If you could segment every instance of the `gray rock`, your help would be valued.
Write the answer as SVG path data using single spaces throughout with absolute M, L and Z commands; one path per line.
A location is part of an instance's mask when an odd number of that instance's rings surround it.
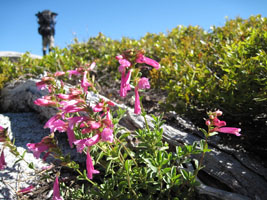
M 20 153 L 22 155 L 26 150 L 25 159 L 28 163 L 33 163 L 37 170 L 41 170 L 41 168 L 49 165 L 51 163 L 44 163 L 41 159 L 37 159 L 33 156 L 32 152 L 28 152 L 26 145 L 28 143 L 35 143 L 40 142 L 41 138 L 49 134 L 47 130 L 43 129 L 38 119 L 37 114 L 33 113 L 7 113 L 3 114 L 0 114 L 0 126 L 8 129 L 9 134 L 10 138 L 15 139 L 15 145 Z M 9 151 L 8 147 L 4 149 L 5 160 L 7 164 L 6 168 L 0 171 L 0 199 L 11 200 L 16 199 L 16 194 L 15 192 L 37 182 L 39 177 L 35 175 L 35 171 L 29 168 L 27 164 L 23 161 L 20 161 L 14 164 L 16 160 L 19 160 Z M 0 143 L 0 149 L 2 149 L 2 143 Z
M 267 170 L 252 157 L 248 156 L 248 152 L 239 152 L 241 151 L 227 149 L 218 145 L 214 142 L 210 143 L 211 148 L 211 152 L 207 153 L 204 161 L 205 167 L 203 171 L 204 176 L 202 177 L 203 181 L 207 183 L 212 181 L 212 187 L 225 191 L 225 187 L 234 193 L 228 195 L 242 195 L 250 199 L 266 199 L 267 193 Z M 1 109 L 13 109 L 14 107 L 21 110 L 26 109 L 32 110 L 47 119 L 57 112 L 56 110 L 48 110 L 51 108 L 37 106 L 33 104 L 34 100 L 40 97 L 44 94 L 37 90 L 34 83 L 39 80 L 28 80 L 28 81 L 15 84 L 11 87 L 3 89 L 0 101 Z M 195 127 L 187 127 L 185 132 L 166 125 L 163 125 L 163 137 L 165 141 L 175 146 L 179 145 L 190 144 L 201 139 L 200 134 L 194 134 L 197 131 Z M 143 118 L 133 114 L 133 109 L 129 109 L 122 105 L 114 104 L 118 107 L 122 107 L 128 110 L 125 117 L 121 120 L 120 124 L 130 130 L 134 130 L 138 128 L 143 128 L 145 125 Z M 91 93 L 87 96 L 90 103 L 95 103 L 101 98 L 108 99 L 102 96 Z M 153 128 L 152 117 L 146 116 L 150 127 Z M 66 146 L 68 146 L 67 140 L 65 139 Z M 220 199 L 226 199 L 220 197 L 216 196 Z
M 23 53 L 16 52 L 10 51 L 0 51 L 0 61 L 1 59 L 2 58 L 4 57 L 8 58 L 12 61 L 17 61 L 25 54 Z M 42 57 L 42 56 L 31 54 L 29 54 L 29 58 L 30 57 L 34 59 L 41 59 Z

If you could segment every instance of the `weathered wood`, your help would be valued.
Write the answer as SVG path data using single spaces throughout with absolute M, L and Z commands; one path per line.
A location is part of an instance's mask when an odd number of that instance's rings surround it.
M 224 190 L 225 197 L 229 197 L 234 194 L 243 196 L 243 199 L 267 199 L 267 170 L 252 157 L 249 156 L 248 153 L 235 150 L 218 145 L 211 139 L 210 144 L 211 152 L 207 153 L 204 160 L 205 167 L 202 172 L 206 174 L 200 179 L 206 184 L 210 183 L 209 179 L 213 179 L 217 182 L 212 183 L 212 187 L 208 186 L 204 186 L 199 189 L 199 192 L 212 195 L 216 193 L 220 196 Z M 36 80 L 31 80 L 22 84 L 12 85 L 14 86 L 2 90 L 0 103 L 1 107 L 0 110 L 18 109 L 22 111 L 21 108 L 32 110 L 48 118 L 56 111 L 54 110 L 50 110 L 46 107 L 40 107 L 33 104 L 34 100 L 41 97 L 44 93 L 37 90 L 35 86 Z M 186 132 L 176 129 L 167 125 L 163 125 L 163 136 L 166 141 L 172 145 L 176 145 L 191 144 L 195 141 L 201 140 L 200 133 L 195 134 L 197 130 Z M 120 124 L 130 130 L 133 130 L 145 127 L 145 123 L 142 117 L 134 114 L 132 109 L 122 105 L 116 105 L 116 106 L 125 108 L 127 111 L 126 115 L 120 122 Z M 88 101 L 95 102 L 100 98 L 106 98 L 100 95 L 92 94 L 88 96 Z M 146 116 L 150 127 L 153 128 L 152 117 Z M 225 191 L 226 187 L 228 191 Z

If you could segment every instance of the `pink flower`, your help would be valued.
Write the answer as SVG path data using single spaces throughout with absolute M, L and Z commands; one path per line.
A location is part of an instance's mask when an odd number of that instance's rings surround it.
M 20 190 L 17 192 L 20 193 L 25 194 L 31 192 L 34 188 L 34 186 L 30 185 L 30 186 Z
M 101 112 L 102 111 L 105 104 L 103 99 L 102 98 L 101 102 L 100 102 L 95 106 L 93 107 L 93 111 L 96 112 Z
M 77 96 L 82 94 L 83 92 L 80 90 L 76 88 L 70 88 L 70 95 Z
M 97 143 L 98 143 L 100 139 L 100 135 L 98 134 L 94 135 L 93 137 L 89 138 L 82 139 L 80 140 L 76 140 L 74 143 L 76 146 L 78 152 L 81 153 L 82 153 L 82 152 L 86 146 L 92 146 Z
M 55 72 L 54 75 L 56 77 L 57 77 L 61 76 L 65 74 L 65 72 L 57 71 L 59 72 Z
M 87 158 L 86 162 L 87 176 L 90 180 L 91 179 L 93 178 L 93 174 L 96 174 L 101 173 L 97 170 L 95 170 L 93 164 L 92 159 L 89 153 L 89 151 L 87 151 Z
M 129 71 L 125 77 L 125 72 L 122 73 L 121 79 L 120 94 L 121 97 L 126 97 L 128 90 L 132 89 L 131 88 L 129 83 L 130 83 L 131 74 L 132 70 L 129 70 Z
M 73 147 L 73 144 L 76 139 L 75 137 L 74 130 L 73 132 L 74 127 L 77 123 L 81 123 L 88 118 L 84 117 L 74 116 L 76 117 L 68 118 L 69 123 L 67 131 L 67 134 L 69 142 L 70 147 Z
M 57 105 L 57 103 L 51 100 L 50 100 L 43 98 L 38 98 L 40 99 L 36 99 L 34 102 L 36 105 L 41 106 L 53 106 Z
M 84 90 L 84 92 L 87 92 L 89 86 L 90 88 L 92 86 L 92 84 L 88 82 L 87 77 L 87 71 L 85 71 L 83 75 L 83 78 L 81 82 L 81 86 Z
M 3 148 L 0 156 L 0 170 L 3 170 L 5 168 L 6 164 L 4 154 L 4 150 Z
M 97 129 L 101 127 L 101 123 L 93 121 L 90 121 L 86 123 L 89 127 L 87 127 L 83 129 L 82 129 L 81 133 L 82 131 L 82 134 L 86 134 L 91 132 L 93 130 Z
M 142 77 L 139 81 L 136 87 L 135 88 L 135 106 L 134 113 L 136 114 L 140 114 L 141 112 L 140 98 L 139 96 L 138 89 L 149 89 L 150 87 L 150 85 L 148 79 L 144 77 Z
M 226 122 L 224 121 L 220 121 L 217 117 L 222 115 L 222 111 L 218 110 L 217 111 L 210 113 L 209 114 L 209 120 L 206 121 L 206 125 L 210 127 L 210 126 L 213 127 L 215 126 L 216 127 L 211 130 L 210 129 L 210 133 L 215 132 L 227 133 L 236 135 L 237 136 L 241 136 L 240 132 L 241 130 L 240 128 L 230 127 L 224 127 L 226 126 Z
M 227 133 L 236 135 L 237 136 L 241 136 L 241 134 L 239 133 L 241 130 L 240 128 L 230 127 L 217 127 L 216 126 L 215 131 L 223 133 Z
M 56 176 L 56 178 L 54 182 L 53 189 L 53 200 L 63 200 L 63 199 L 60 195 L 59 185 L 58 176 Z
M 64 110 L 68 109 L 68 107 L 72 107 L 77 105 L 84 104 L 85 102 L 84 100 L 80 99 L 72 99 L 74 100 L 66 101 L 62 101 L 61 100 L 60 105 L 64 106 L 59 108 L 61 109 Z
M 43 77 L 42 80 L 36 83 L 37 88 L 40 90 L 46 89 L 48 85 L 50 85 L 54 80 L 54 78 L 52 77 Z
M 94 62 L 92 62 L 88 69 L 90 71 L 92 70 L 96 67 L 96 63 Z
M 109 128 L 104 128 L 104 129 L 101 133 L 101 137 L 102 141 L 104 141 L 112 143 L 113 141 L 113 136 L 114 138 L 113 134 L 113 130 Z
M 70 70 L 66 71 L 69 73 L 69 77 L 70 79 L 72 75 L 80 75 L 81 73 L 76 69 L 74 70 Z
M 60 102 L 60 104 L 64 107 L 60 107 L 60 110 L 61 108 L 63 112 L 62 114 L 68 113 L 72 113 L 82 111 L 86 108 L 82 107 L 79 107 L 79 106 L 84 104 L 85 103 L 84 100 L 80 99 L 74 99 L 76 100 L 64 101 Z
M 160 68 L 160 64 L 154 60 L 146 57 L 142 54 L 140 53 L 137 54 L 136 63 L 144 63 L 153 67 L 158 70 Z
M 58 94 L 57 97 L 63 100 L 72 100 L 73 99 L 73 95 L 63 94 Z
M 40 169 L 45 170 L 49 170 L 53 168 L 55 166 L 53 164 L 48 166 L 44 166 Z
M 112 117 L 110 113 L 110 112 L 109 108 L 106 113 L 106 117 L 102 122 L 108 127 L 112 127 L 113 126 L 112 123 Z
M 136 114 L 140 114 L 141 112 L 140 100 L 138 91 L 138 87 L 136 87 L 135 90 L 135 104 L 134 113 Z
M 124 58 L 122 55 L 119 55 L 115 57 L 117 60 L 120 60 Z
M 224 121 L 220 121 L 216 116 L 213 120 L 213 125 L 217 127 L 219 127 L 226 126 L 226 122 Z
M 143 77 L 139 80 L 138 84 L 138 88 L 141 89 L 149 89 L 150 88 L 150 84 L 149 83 L 148 78 Z
M 216 116 L 222 116 L 223 112 L 222 114 L 222 111 L 218 110 L 216 111 L 215 112 Z
M 73 144 L 76 140 L 75 135 L 73 129 L 72 129 L 69 127 L 68 126 L 67 133 L 68 139 L 70 147 L 72 148 L 73 146 Z
M 119 61 L 120 65 L 119 68 L 119 72 L 123 73 L 124 71 L 125 73 L 126 68 L 130 67 L 131 65 L 131 63 L 126 59 L 120 59 Z
M 108 108 L 107 105 L 112 106 L 116 105 L 112 102 L 110 101 L 105 102 L 104 98 L 103 100 L 102 98 L 101 100 L 97 105 L 93 107 L 93 111 L 96 112 L 100 112 L 104 110 L 105 112 Z
M 57 118 L 61 117 L 58 115 L 54 115 L 56 116 L 51 117 L 47 122 L 44 127 L 45 128 L 50 128 L 50 132 L 56 132 L 54 131 L 65 132 L 67 129 L 67 123 Z
M 49 150 L 49 146 L 48 145 L 41 142 L 37 143 L 28 143 L 27 145 L 28 149 L 32 151 L 35 158 L 40 158 L 41 153 L 45 151 Z
M 42 90 L 46 89 L 46 83 L 42 81 L 39 82 L 38 83 L 37 81 L 36 86 L 38 90 Z

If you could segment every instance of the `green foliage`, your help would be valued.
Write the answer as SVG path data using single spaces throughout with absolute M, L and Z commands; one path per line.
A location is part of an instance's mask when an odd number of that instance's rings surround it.
M 203 113 L 214 108 L 219 108 L 237 121 L 246 121 L 250 120 L 254 117 L 261 115 L 263 111 L 267 109 L 266 98 L 267 100 L 267 54 L 266 56 L 267 36 L 266 32 L 267 26 L 267 19 L 259 15 L 245 19 L 237 18 L 233 20 L 227 20 L 224 27 L 212 27 L 212 31 L 208 32 L 197 26 L 195 27 L 189 26 L 187 27 L 179 26 L 170 31 L 166 34 L 147 34 L 138 40 L 123 38 L 119 41 L 110 39 L 101 33 L 98 36 L 90 38 L 87 42 L 81 43 L 77 40 L 67 48 L 61 49 L 56 48 L 54 53 L 48 55 L 39 60 L 30 59 L 26 54 L 18 63 L 13 63 L 6 59 L 0 61 L 0 88 L 6 81 L 23 76 L 29 76 L 38 74 L 44 71 L 53 72 L 60 70 L 65 71 L 89 62 L 96 61 L 98 68 L 98 73 L 100 76 L 108 73 L 115 78 L 119 78 L 118 64 L 114 57 L 126 49 L 144 49 L 147 57 L 160 61 L 162 67 L 160 71 L 154 70 L 150 70 L 151 84 L 154 87 L 166 91 L 168 95 L 166 102 L 164 102 L 165 109 L 174 110 L 179 113 L 194 116 L 196 110 L 204 112 L 198 114 L 203 116 Z M 104 78 L 101 83 L 104 84 Z
M 171 152 L 167 143 L 162 141 L 162 132 L 161 125 L 163 124 L 162 117 L 157 117 L 153 116 L 154 120 L 154 130 L 144 128 L 136 131 L 136 136 L 135 145 L 130 146 L 126 139 L 129 134 L 128 132 L 121 134 L 121 129 L 118 128 L 118 124 L 114 124 L 115 128 L 114 134 L 115 136 L 115 144 L 100 143 L 92 147 L 91 155 L 95 158 L 95 168 L 100 170 L 100 174 L 94 176 L 93 180 L 88 180 L 85 169 L 78 177 L 78 181 L 89 181 L 91 184 L 73 189 L 64 185 L 64 190 L 65 198 L 72 199 L 78 198 L 83 199 L 147 199 L 194 199 L 194 187 L 198 185 L 196 178 L 196 173 L 185 168 L 186 165 L 192 162 L 191 154 L 202 154 L 200 142 L 192 145 L 177 146 L 176 151 Z M 119 122 L 124 112 L 118 111 L 117 118 L 113 120 Z
M 70 49 L 89 60 L 95 60 L 99 61 L 99 71 L 111 73 L 116 77 L 120 76 L 117 69 L 118 63 L 112 58 L 124 50 L 129 48 L 144 49 L 147 57 L 160 61 L 162 66 L 161 71 L 151 70 L 151 84 L 156 88 L 164 90 L 168 93 L 167 103 L 164 101 L 164 106 L 169 110 L 174 110 L 179 113 L 184 114 L 189 114 L 193 117 L 199 118 L 199 116 L 195 116 L 195 110 L 202 111 L 201 115 L 212 108 L 219 108 L 228 114 L 228 117 L 237 121 L 248 121 L 266 111 L 267 88 L 267 59 L 266 52 L 267 36 L 266 32 L 267 26 L 267 19 L 257 15 L 245 20 L 238 18 L 226 21 L 225 26 L 221 27 L 212 27 L 212 32 L 207 32 L 198 26 L 194 27 L 191 26 L 187 27 L 179 26 L 166 34 L 147 34 L 139 40 L 135 40 L 127 38 L 122 38 L 121 41 L 112 40 L 101 34 L 94 38 L 90 38 L 87 43 L 76 43 L 70 46 Z

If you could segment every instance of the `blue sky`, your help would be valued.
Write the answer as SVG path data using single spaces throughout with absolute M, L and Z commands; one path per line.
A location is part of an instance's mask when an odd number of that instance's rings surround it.
M 80 42 L 87 41 L 89 37 L 94 37 L 100 32 L 113 39 L 120 39 L 122 36 L 137 39 L 143 36 L 148 32 L 153 33 L 165 33 L 180 25 L 198 25 L 208 31 L 211 25 L 220 26 L 224 25 L 226 16 L 232 19 L 238 16 L 243 18 L 247 18 L 253 15 L 261 14 L 263 17 L 267 17 L 267 0 L 183 0 L 91 0 L 0 0 L 0 51 L 15 51 L 23 53 L 27 51 L 33 54 L 42 55 L 41 38 L 37 31 L 38 27 L 36 13 L 45 9 L 49 9 L 54 12 L 58 13 L 56 26 L 55 45 L 61 48 L 65 47 L 73 42 L 74 37 L 78 38 Z

